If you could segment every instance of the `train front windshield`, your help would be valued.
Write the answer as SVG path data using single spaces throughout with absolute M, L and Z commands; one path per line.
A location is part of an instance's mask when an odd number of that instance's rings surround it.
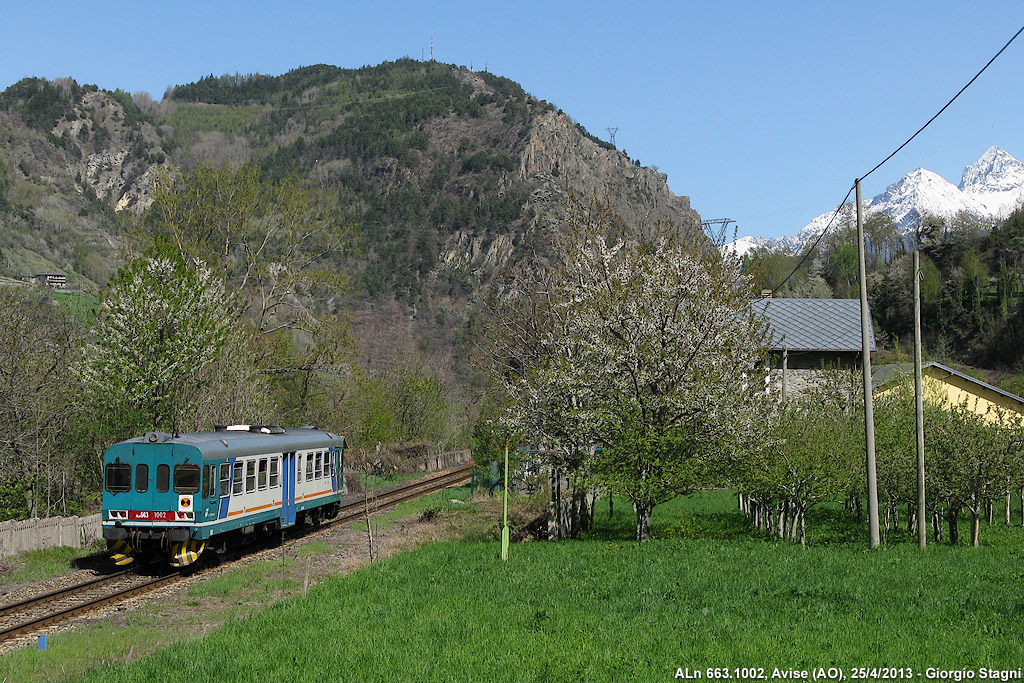
M 130 490 L 131 484 L 131 465 L 126 463 L 115 462 L 107 464 L 105 474 L 105 486 L 106 490 L 112 493 L 126 492 Z

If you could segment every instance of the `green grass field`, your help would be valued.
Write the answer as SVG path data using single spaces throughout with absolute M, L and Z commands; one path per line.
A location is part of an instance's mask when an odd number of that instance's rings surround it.
M 6 571 L 0 571 L 0 586 L 7 584 L 12 584 L 43 579 L 58 575 L 67 571 L 73 560 L 84 557 L 96 551 L 98 548 L 77 548 L 65 546 L 59 546 L 26 552 L 0 561 L 0 565 L 6 565 Z
M 704 671 L 710 667 L 765 667 L 769 679 L 774 669 L 844 668 L 849 678 L 854 667 L 902 667 L 924 674 L 926 667 L 1016 669 L 1024 660 L 1024 571 L 1021 530 L 994 525 L 983 532 L 983 548 L 935 546 L 922 553 L 909 540 L 868 552 L 857 525 L 828 509 L 811 518 L 811 547 L 805 548 L 761 538 L 744 524 L 729 493 L 709 493 L 669 503 L 656 510 L 653 541 L 638 547 L 630 538 L 632 519 L 626 504 L 617 504 L 616 519 L 607 521 L 607 507 L 598 506 L 599 527 L 587 540 L 559 543 L 530 542 L 513 546 L 509 563 L 499 561 L 497 543 L 443 542 L 400 556 L 327 583 L 205 637 L 160 652 L 129 665 L 109 664 L 89 672 L 85 681 L 408 681 L 493 681 L 666 680 L 679 668 Z

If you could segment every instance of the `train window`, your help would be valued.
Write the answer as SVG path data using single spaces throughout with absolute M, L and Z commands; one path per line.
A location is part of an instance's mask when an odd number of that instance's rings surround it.
M 268 458 L 262 458 L 259 460 L 258 471 L 258 477 L 257 482 L 259 490 L 263 490 L 267 488 L 268 464 Z
M 275 457 L 270 460 L 269 482 L 270 488 L 277 488 L 279 485 L 279 459 Z
M 329 477 L 333 475 L 334 471 L 333 454 L 329 449 L 325 455 L 325 476 Z
M 248 493 L 256 490 L 256 460 L 251 460 L 246 462 L 246 492 Z
M 192 464 L 180 464 L 175 466 L 174 471 L 174 492 L 181 494 L 194 494 L 198 492 L 200 487 L 200 466 Z
M 148 491 L 148 464 L 139 464 L 136 466 L 135 481 L 136 491 L 140 493 Z
M 317 452 L 315 455 L 315 476 L 318 480 L 323 477 L 323 456 L 322 452 Z
M 156 488 L 158 493 L 165 493 L 169 490 L 170 484 L 170 469 L 168 464 L 161 464 L 157 466 L 156 483 Z
M 305 456 L 306 460 L 305 476 L 307 481 L 313 480 L 314 472 L 313 454 L 310 453 Z
M 213 498 L 217 489 L 216 476 L 217 473 L 215 465 L 211 464 L 204 465 L 203 480 L 203 498 Z
M 227 497 L 230 493 L 230 464 L 226 462 L 220 464 L 220 470 L 219 474 L 220 478 L 220 497 Z
M 106 490 L 113 493 L 126 492 L 130 490 L 131 484 L 131 466 L 126 463 L 113 462 L 106 465 L 105 482 Z
M 302 474 L 303 468 L 302 462 L 303 456 L 302 454 L 295 454 L 296 470 L 296 482 L 301 483 L 303 480 Z
M 239 461 L 235 461 L 233 468 L 233 495 L 238 495 L 242 493 L 244 487 L 243 476 L 243 463 Z

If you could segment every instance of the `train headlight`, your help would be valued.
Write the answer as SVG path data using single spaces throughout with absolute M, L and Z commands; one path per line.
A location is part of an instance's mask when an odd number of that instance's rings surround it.
M 108 520 L 127 520 L 128 516 L 127 510 L 108 510 Z

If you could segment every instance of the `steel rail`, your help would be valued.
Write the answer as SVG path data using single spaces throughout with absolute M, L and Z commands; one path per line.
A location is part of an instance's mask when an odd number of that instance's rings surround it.
M 0 631 L 0 643 L 36 631 L 45 627 L 97 609 L 153 590 L 164 585 L 180 580 L 182 576 L 179 571 L 162 577 L 158 577 L 128 589 L 93 599 L 78 605 L 53 612 L 43 616 L 20 623 Z
M 113 574 L 99 577 L 88 581 L 63 588 L 41 595 L 26 599 L 12 604 L 0 606 L 0 617 L 34 606 L 57 600 L 68 595 L 115 579 L 128 573 L 130 570 L 123 570 Z
M 393 490 L 386 494 L 381 494 L 373 498 L 368 498 L 364 501 L 354 501 L 345 505 L 337 519 L 330 521 L 331 525 L 347 524 L 365 518 L 368 511 L 372 514 L 395 507 L 403 502 L 417 498 L 423 495 L 447 488 L 465 481 L 471 477 L 470 471 L 451 473 L 446 477 L 414 487 Z

